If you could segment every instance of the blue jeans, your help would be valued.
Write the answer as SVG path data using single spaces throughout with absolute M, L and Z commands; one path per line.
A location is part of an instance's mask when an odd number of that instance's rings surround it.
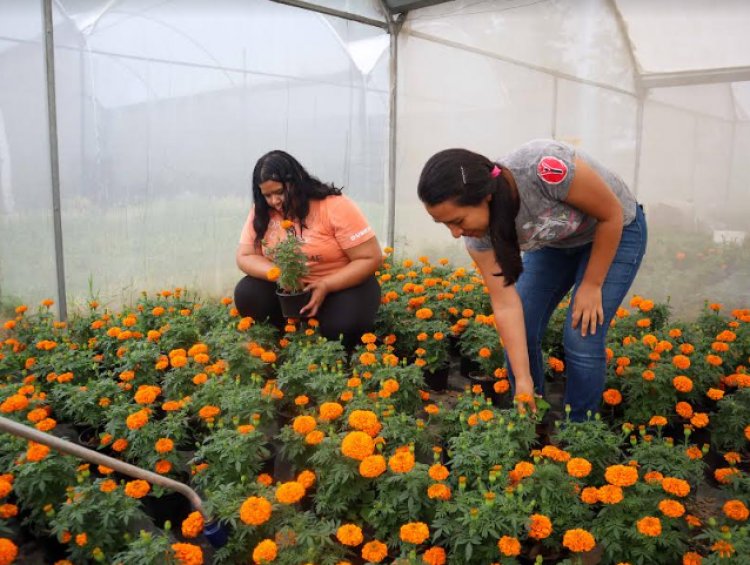
M 580 325 L 576 331 L 572 327 L 572 308 L 569 308 L 564 328 L 563 345 L 565 355 L 567 382 L 564 402 L 571 407 L 570 419 L 574 421 L 586 420 L 588 410 L 592 415 L 599 410 L 606 376 L 606 337 L 610 322 L 627 293 L 638 271 L 647 243 L 647 228 L 642 208 L 639 204 L 636 209 L 636 218 L 624 228 L 617 251 L 602 288 L 602 304 L 605 321 L 594 335 L 581 336 Z M 516 284 L 523 306 L 531 373 L 537 393 L 544 394 L 544 370 L 541 342 L 551 316 L 562 299 L 573 287 L 573 302 L 586 269 L 592 248 L 592 243 L 573 248 L 544 248 L 523 254 L 523 271 Z M 513 384 L 512 369 L 508 361 L 510 377 Z

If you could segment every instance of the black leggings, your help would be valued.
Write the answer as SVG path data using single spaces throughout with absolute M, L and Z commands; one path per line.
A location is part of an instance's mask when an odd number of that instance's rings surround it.
M 315 317 L 319 321 L 321 334 L 329 340 L 335 340 L 343 336 L 342 342 L 347 349 L 351 349 L 359 343 L 362 334 L 373 331 L 375 320 L 381 297 L 380 286 L 375 277 L 371 276 L 359 285 L 328 294 Z M 279 301 L 275 293 L 277 287 L 275 283 L 246 275 L 237 285 L 234 292 L 235 305 L 242 316 L 249 316 L 258 322 L 267 320 L 279 328 L 283 328 L 286 321 L 282 316 Z

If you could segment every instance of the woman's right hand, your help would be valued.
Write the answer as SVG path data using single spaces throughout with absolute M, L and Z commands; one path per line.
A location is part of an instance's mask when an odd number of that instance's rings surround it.
M 527 376 L 528 377 L 520 378 L 516 377 L 515 382 L 515 398 L 518 412 L 525 415 L 527 406 L 531 409 L 531 412 L 535 414 L 537 410 L 535 399 L 534 383 L 531 377 Z

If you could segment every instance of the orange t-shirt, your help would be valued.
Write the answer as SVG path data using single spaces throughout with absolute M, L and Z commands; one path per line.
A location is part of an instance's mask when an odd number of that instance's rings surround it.
M 309 272 L 302 282 L 308 283 L 324 277 L 338 270 L 350 262 L 345 251 L 367 241 L 376 235 L 363 214 L 354 202 L 344 195 L 333 195 L 321 200 L 310 200 L 308 216 L 305 221 L 306 227 L 302 233 L 302 250 L 308 257 L 307 263 Z M 265 246 L 272 247 L 287 234 L 281 227 L 282 215 L 271 209 L 269 225 L 263 239 L 264 243 L 261 253 L 265 256 Z M 253 226 L 254 206 L 250 212 L 241 233 L 240 244 L 254 245 L 256 235 Z M 299 222 L 295 229 L 299 234 Z

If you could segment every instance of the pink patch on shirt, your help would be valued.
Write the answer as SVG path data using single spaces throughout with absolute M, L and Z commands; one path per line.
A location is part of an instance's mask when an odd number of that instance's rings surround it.
M 567 177 L 568 169 L 567 165 L 561 160 L 555 157 L 549 156 L 544 156 L 537 166 L 537 174 L 541 179 L 549 184 L 559 184 Z

